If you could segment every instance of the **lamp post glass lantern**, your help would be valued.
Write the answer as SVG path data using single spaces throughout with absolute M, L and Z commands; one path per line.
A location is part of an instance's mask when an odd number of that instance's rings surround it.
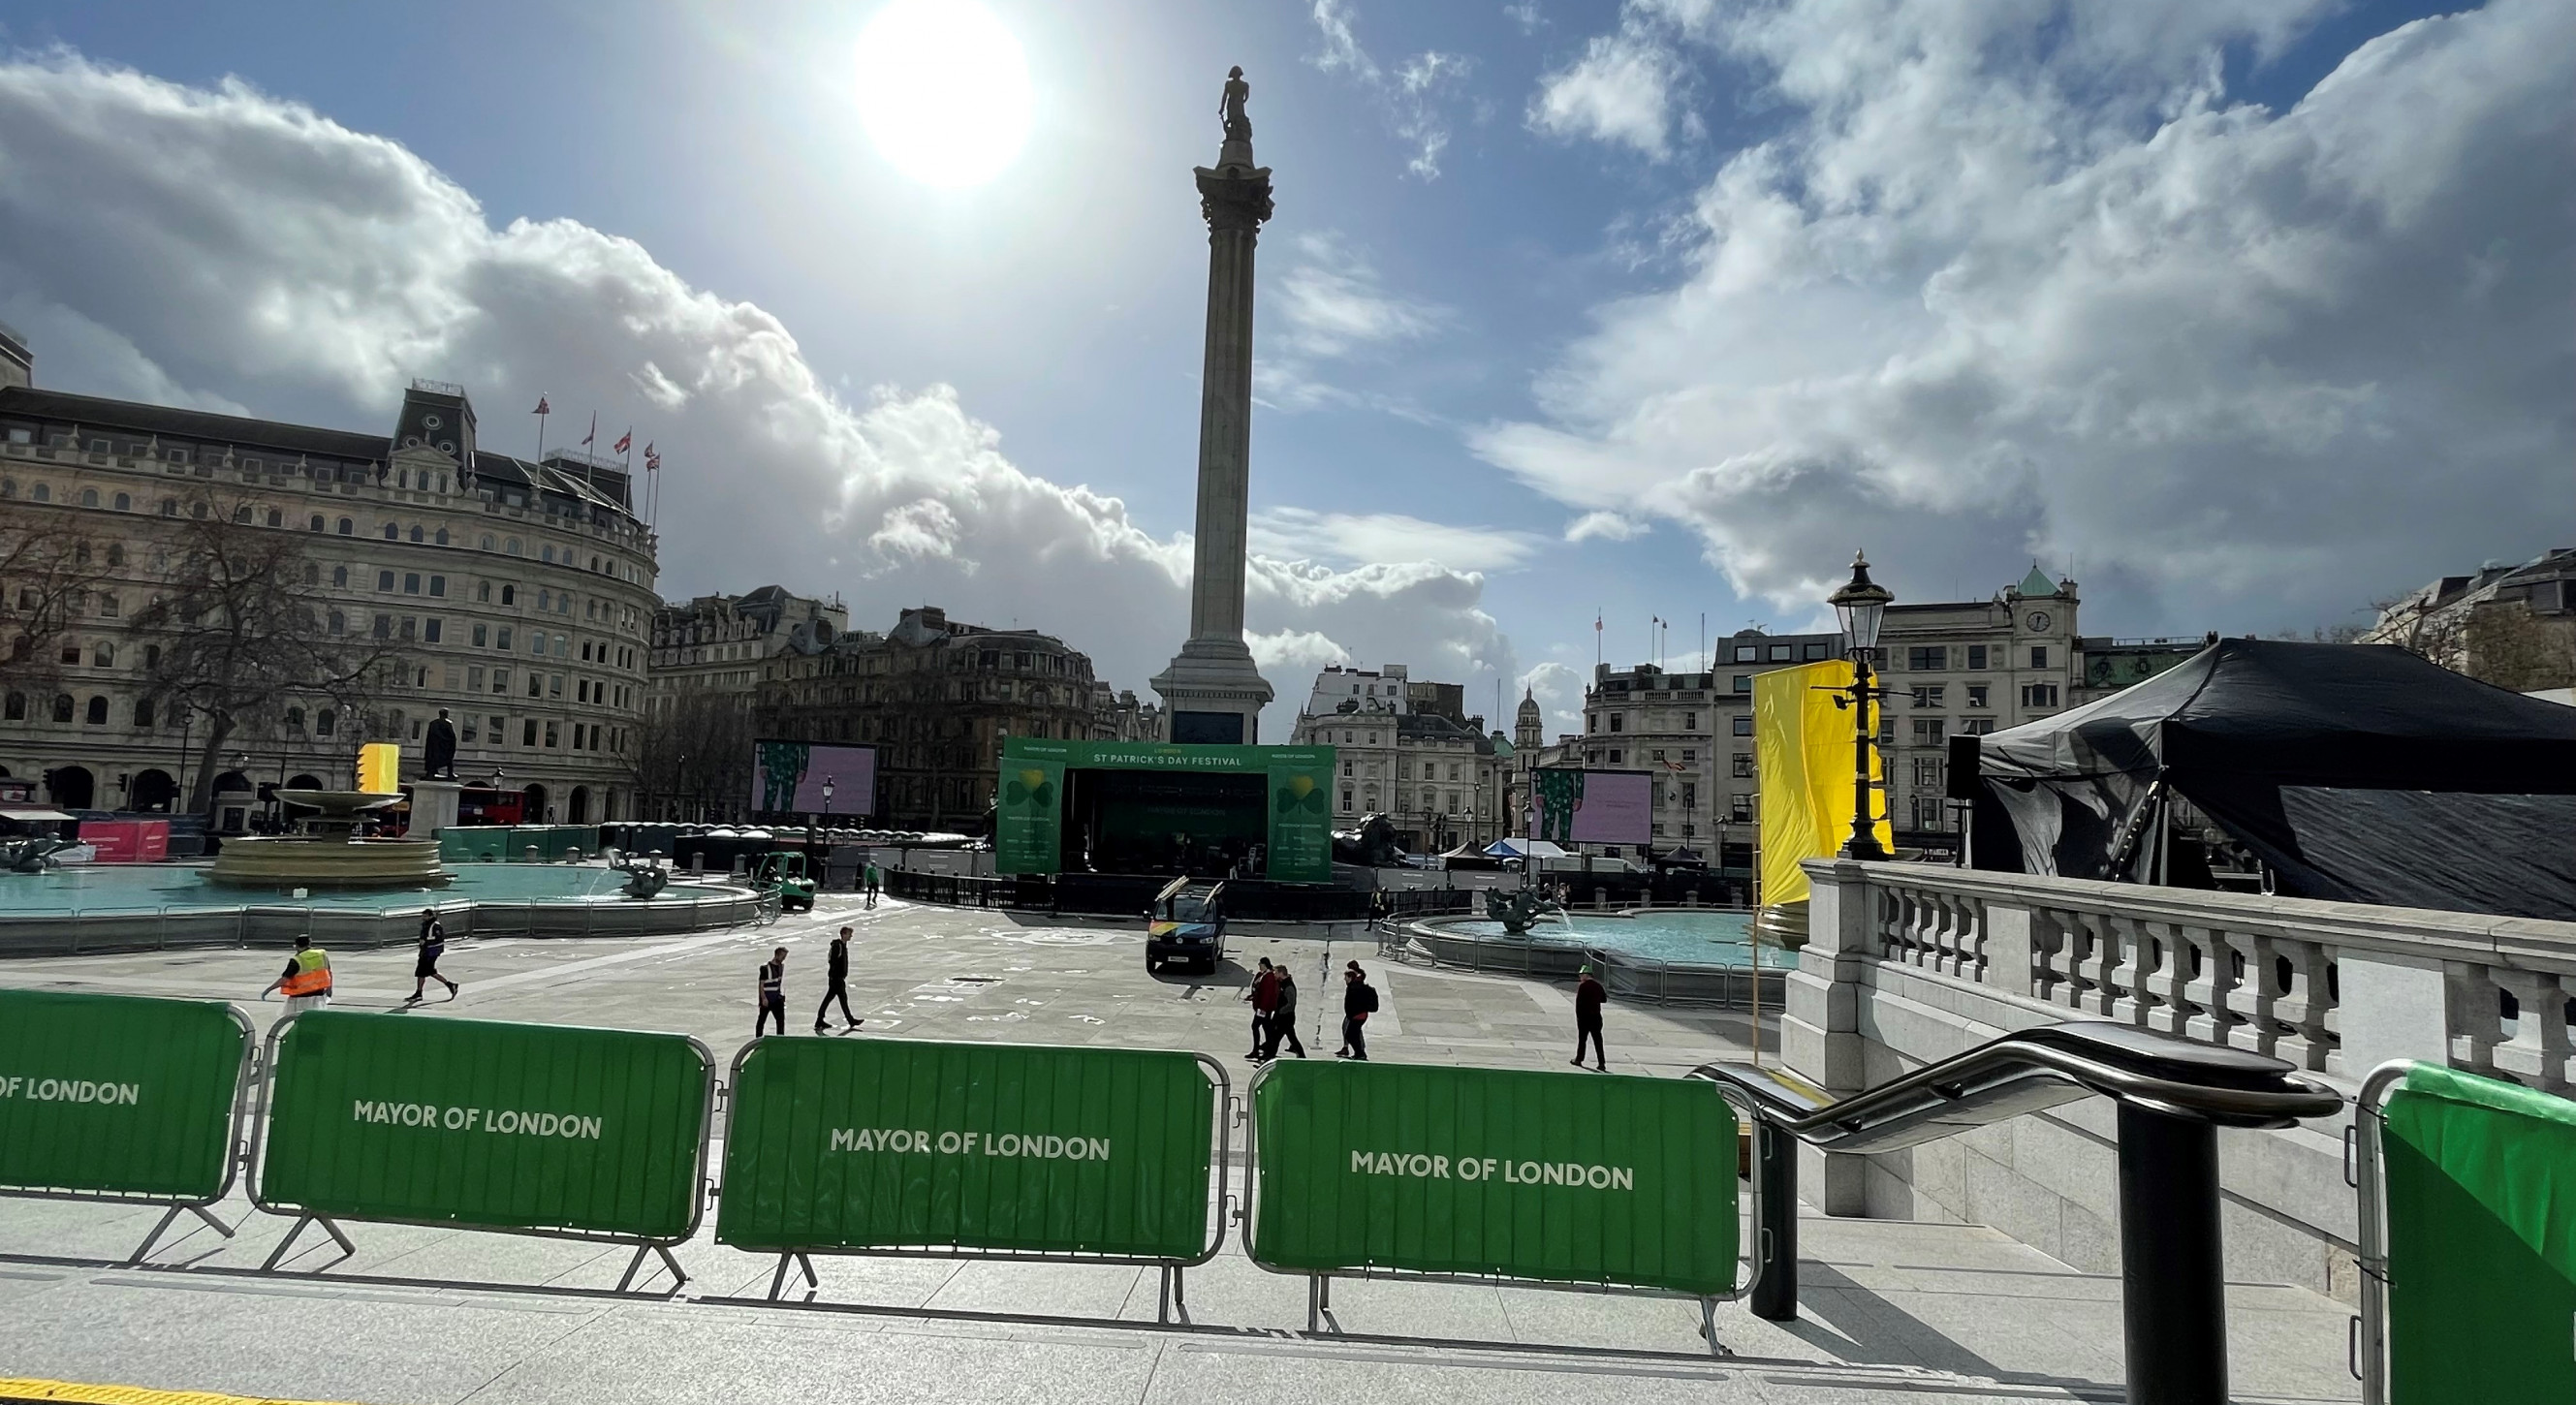
M 1840 856 L 1858 860 L 1885 860 L 1890 856 L 1877 840 L 1870 766 L 1873 731 L 1870 702 L 1885 693 L 1872 687 L 1871 660 L 1893 592 L 1871 581 L 1865 554 L 1856 551 L 1850 580 L 1828 597 L 1846 637 L 1854 667 L 1854 682 L 1836 702 L 1855 711 L 1854 765 L 1855 769 L 1852 830 Z

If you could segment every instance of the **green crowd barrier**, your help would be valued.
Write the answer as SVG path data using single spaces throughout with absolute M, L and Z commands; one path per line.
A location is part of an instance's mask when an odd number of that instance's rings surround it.
M 270 1034 L 266 1129 L 253 1169 L 252 1198 L 261 1208 L 302 1217 L 268 1262 L 274 1268 L 307 1223 L 319 1222 L 349 1252 L 355 1252 L 331 1221 L 342 1219 L 438 1225 L 637 1243 L 628 1283 L 652 1248 L 680 1275 L 666 1248 L 693 1235 L 699 1221 L 713 1093 L 713 1055 L 695 1038 L 670 1034 L 320 1010 L 290 1016 Z
M 730 1246 L 782 1255 L 770 1296 L 777 1297 L 789 1266 L 816 1252 L 1091 1260 L 1162 1265 L 1166 1293 L 1180 1292 L 1179 1269 L 1207 1262 L 1223 1240 L 1223 1220 L 1211 1224 L 1211 1179 L 1227 1078 L 1212 1061 L 1183 1052 L 846 1039 L 771 1039 L 747 1045 L 733 1067 L 716 1240 Z
M 2576 1104 L 2544 1092 L 2420 1062 L 2381 1070 L 2365 1085 L 2362 1225 L 2365 1293 L 2364 1374 L 2368 1399 L 2402 1405 L 2457 1401 L 2576 1400 L 2576 1144 Z
M 1644 1291 L 1712 1300 L 1738 1295 L 1737 1115 L 1717 1086 L 1703 1081 L 1385 1064 L 1300 1063 L 1273 1063 L 1252 1080 L 1252 1260 L 1268 1270 L 1317 1276 L 1310 1298 L 1311 1323 L 1332 1275 L 1394 1274 Z
M 0 989 L 0 1194 L 171 1206 L 131 1258 L 139 1262 L 180 1213 L 191 1211 L 227 1237 L 233 1230 L 204 1210 L 230 1193 L 245 1114 L 253 1039 L 251 1025 L 239 1010 L 222 1002 Z
M 451 826 L 440 832 L 441 858 L 449 862 L 491 862 L 508 861 L 511 857 L 509 842 L 512 828 L 499 826 Z

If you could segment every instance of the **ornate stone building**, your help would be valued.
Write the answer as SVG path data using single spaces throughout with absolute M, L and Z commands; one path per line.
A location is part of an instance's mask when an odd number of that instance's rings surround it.
M 1088 740 L 1140 740 L 1159 736 L 1160 718 L 1130 692 L 1111 693 L 1094 675 L 1090 658 L 1053 636 L 1026 630 L 999 630 L 949 620 L 942 608 L 903 609 L 896 625 L 885 633 L 842 631 L 819 647 L 790 646 L 774 654 L 754 688 L 754 726 L 760 736 L 870 745 L 878 747 L 877 823 L 918 830 L 966 830 L 980 824 L 993 799 L 1004 739 L 1011 736 Z
M 1291 745 L 1331 745 L 1338 753 L 1333 812 L 1337 828 L 1354 828 L 1365 816 L 1384 813 L 1395 826 L 1399 843 L 1410 852 L 1441 851 L 1472 840 L 1481 847 L 1510 832 L 1505 796 L 1510 777 L 1510 744 L 1483 732 L 1483 718 L 1463 715 L 1464 686 L 1411 679 L 1407 665 L 1390 664 L 1373 671 L 1330 666 L 1320 671 L 1308 702 L 1292 728 Z
M 479 447 L 473 409 L 462 387 L 418 380 L 405 392 L 390 435 L 296 425 L 35 389 L 24 342 L 0 333 L 0 540 L 76 541 L 98 564 L 59 608 L 11 620 L 45 632 L 44 657 L 18 660 L 0 707 L 0 775 L 44 778 L 43 794 L 69 808 L 166 813 L 185 809 L 186 778 L 205 761 L 203 724 L 153 695 L 147 671 L 169 639 L 136 621 L 170 584 L 172 542 L 183 521 L 221 510 L 247 530 L 297 533 L 308 575 L 299 597 L 333 631 L 398 646 L 404 676 L 353 714 L 323 697 L 282 699 L 271 723 L 223 743 L 211 823 L 234 830 L 259 811 L 258 785 L 348 786 L 359 742 L 393 740 L 405 746 L 405 778 L 417 773 L 424 730 L 441 706 L 453 713 L 459 776 L 523 792 L 531 815 L 592 822 L 629 814 L 636 729 L 644 697 L 646 628 L 655 605 L 655 534 L 635 516 L 623 467 L 563 452 L 534 463 Z M 0 585 L 18 605 L 36 590 L 23 574 Z

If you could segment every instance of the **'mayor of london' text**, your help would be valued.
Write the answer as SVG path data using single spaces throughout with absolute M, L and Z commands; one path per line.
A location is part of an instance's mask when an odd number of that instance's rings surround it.
M 139 1084 L 21 1076 L 0 1077 L 0 1099 L 22 1099 L 32 1101 L 134 1105 L 139 1102 Z
M 603 1121 L 600 1117 L 471 1107 L 430 1105 L 376 1100 L 355 1100 L 353 1118 L 359 1122 L 452 1130 L 469 1130 L 497 1134 L 598 1140 L 603 1134 Z
M 992 1134 L 950 1130 L 937 1133 L 899 1128 L 842 1128 L 831 1131 L 830 1150 L 940 1154 L 1106 1161 L 1111 1157 L 1111 1139 L 1011 1133 Z
M 1514 1161 L 1489 1157 L 1460 1157 L 1455 1160 L 1444 1154 L 1351 1151 L 1350 1173 L 1436 1179 L 1497 1180 L 1512 1184 L 1554 1185 L 1634 1191 L 1634 1169 L 1573 1162 Z

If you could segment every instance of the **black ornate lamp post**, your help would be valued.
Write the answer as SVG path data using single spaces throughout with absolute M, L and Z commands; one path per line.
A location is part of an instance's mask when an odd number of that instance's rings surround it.
M 1837 693 L 1836 706 L 1852 708 L 1856 712 L 1854 806 L 1851 834 L 1840 856 L 1860 860 L 1887 860 L 1890 856 L 1876 839 L 1869 751 L 1874 742 L 1870 702 L 1887 695 L 1886 690 L 1873 689 L 1870 659 L 1880 634 L 1885 610 L 1893 598 L 1891 591 L 1871 581 L 1865 555 L 1856 551 L 1850 581 L 1828 597 L 1848 641 L 1855 670 L 1853 684 Z

